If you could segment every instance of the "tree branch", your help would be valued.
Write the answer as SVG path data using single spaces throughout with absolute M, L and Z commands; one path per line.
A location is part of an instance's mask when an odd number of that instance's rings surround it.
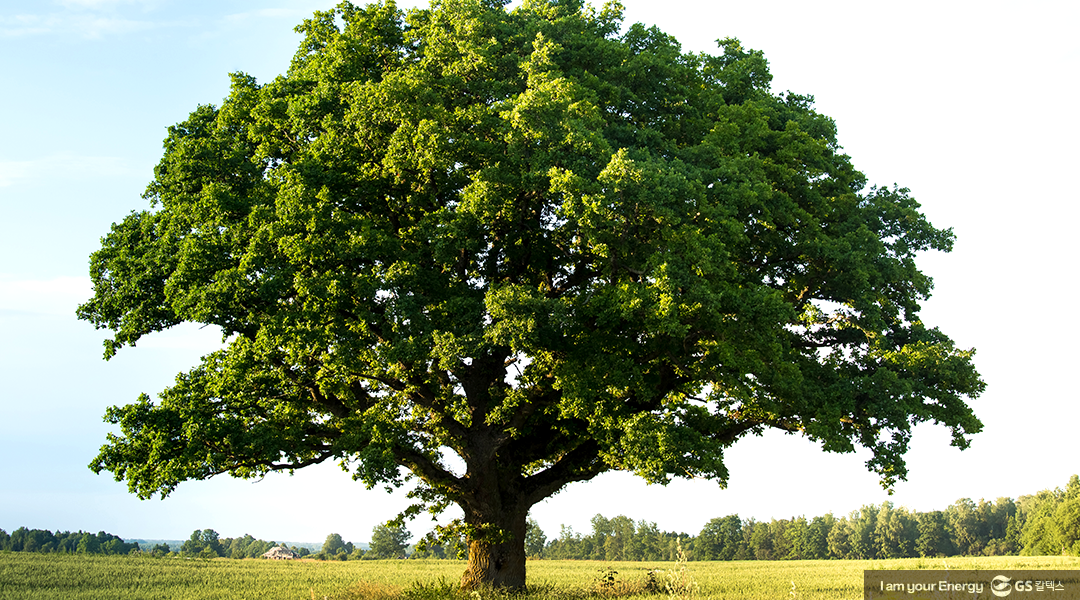
M 610 469 L 599 457 L 600 444 L 594 439 L 587 439 L 572 450 L 568 452 L 548 468 L 524 479 L 522 487 L 526 503 L 530 506 L 556 492 L 568 483 L 588 480 Z
M 454 475 L 424 454 L 411 447 L 399 446 L 394 449 L 394 455 L 398 464 L 408 469 L 431 487 L 444 489 L 449 491 L 448 497 L 456 502 L 465 491 L 465 483 L 463 479 Z

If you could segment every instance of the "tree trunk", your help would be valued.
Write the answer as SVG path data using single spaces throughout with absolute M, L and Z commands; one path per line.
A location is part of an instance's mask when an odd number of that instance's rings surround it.
M 527 511 L 514 510 L 500 515 L 477 515 L 471 519 L 466 514 L 466 521 L 474 525 L 481 525 L 486 532 L 496 528 L 504 534 L 493 541 L 482 535 L 477 539 L 469 539 L 468 565 L 461 579 L 461 589 L 466 590 L 474 590 L 489 587 L 519 590 L 525 589 L 526 575 L 526 563 L 525 540 Z

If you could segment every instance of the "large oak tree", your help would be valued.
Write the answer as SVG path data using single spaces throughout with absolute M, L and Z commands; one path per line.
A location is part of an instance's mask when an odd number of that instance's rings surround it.
M 931 226 L 905 188 L 871 188 L 838 146 L 833 120 L 814 111 L 811 97 L 771 93 L 766 60 L 733 40 L 722 40 L 718 55 L 683 53 L 675 39 L 652 27 L 622 27 L 620 5 L 590 10 L 579 0 L 528 0 L 511 12 L 502 0 L 443 0 L 429 10 L 399 11 L 392 2 L 361 8 L 345 3 L 298 26 L 305 37 L 286 75 L 261 85 L 245 74 L 233 74 L 231 94 L 218 106 L 204 105 L 169 130 L 163 157 L 145 194 L 151 206 L 114 225 L 90 260 L 96 295 L 78 309 L 80 317 L 111 331 L 106 356 L 150 333 L 187 321 L 220 327 L 227 343 L 158 395 L 108 410 L 106 419 L 119 426 L 90 467 L 112 472 L 141 497 L 169 494 L 180 482 L 225 473 L 244 478 L 336 460 L 366 485 L 411 483 L 416 504 L 437 511 L 456 503 L 471 546 L 463 585 L 524 586 L 526 517 L 531 506 L 567 485 L 612 470 L 627 470 L 657 484 L 678 476 L 727 480 L 723 452 L 741 437 L 771 428 L 801 433 L 831 451 L 872 450 L 868 466 L 889 485 L 906 474 L 903 458 L 914 423 L 930 421 L 949 427 L 960 448 L 982 427 L 967 405 L 984 387 L 967 351 L 918 318 L 932 283 L 914 264 L 918 252 L 951 249 L 952 232 Z

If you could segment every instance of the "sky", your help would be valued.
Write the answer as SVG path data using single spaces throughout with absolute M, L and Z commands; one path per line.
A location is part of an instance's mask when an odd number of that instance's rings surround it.
M 585 534 L 595 513 L 656 522 L 662 530 L 696 533 L 712 518 L 734 514 L 759 520 L 846 513 L 884 500 L 919 511 L 943 509 L 960 498 L 1014 497 L 1064 485 L 1080 469 L 1077 448 L 1080 401 L 1071 368 L 1080 358 L 1070 315 L 1079 292 L 1074 246 L 1080 204 L 1073 178 L 1080 163 L 1080 124 L 1072 108 L 1080 95 L 1080 39 L 1074 33 L 1080 5 L 1066 2 L 934 2 L 625 0 L 625 21 L 655 25 L 680 40 L 685 51 L 715 51 L 717 38 L 738 37 L 746 47 L 764 51 L 773 75 L 773 90 L 814 95 L 817 109 L 837 121 L 840 143 L 872 184 L 908 186 L 936 227 L 953 227 L 957 240 L 953 253 L 923 255 L 920 265 L 937 283 L 922 312 L 924 323 L 939 327 L 964 348 L 976 347 L 975 363 L 989 387 L 972 405 L 986 427 L 963 452 L 951 447 L 944 427 L 917 426 L 908 459 L 910 476 L 888 496 L 864 465 L 867 453 L 832 455 L 800 437 L 776 433 L 742 440 L 725 456 L 731 475 L 727 490 L 709 481 L 676 481 L 667 486 L 650 486 L 628 474 L 610 474 L 570 486 L 531 511 L 550 539 L 565 525 Z M 102 361 L 103 332 L 74 317 L 75 307 L 91 295 L 86 261 L 112 223 L 148 204 L 140 197 L 161 154 L 165 130 L 201 104 L 218 104 L 227 93 L 230 72 L 244 71 L 264 82 L 285 71 L 300 39 L 292 28 L 331 0 L 5 0 L 0 7 L 0 416 L 0 528 L 107 531 L 125 538 L 186 539 L 194 529 L 214 528 L 222 536 L 317 542 L 333 531 L 358 543 L 407 504 L 403 494 L 366 489 L 332 464 L 252 482 L 225 477 L 181 484 L 168 499 L 139 501 L 107 473 L 95 475 L 87 467 L 111 429 L 102 419 L 105 409 L 161 390 L 221 341 L 215 331 L 187 325 L 155 335 Z M 423 517 L 409 527 L 418 537 L 432 525 Z

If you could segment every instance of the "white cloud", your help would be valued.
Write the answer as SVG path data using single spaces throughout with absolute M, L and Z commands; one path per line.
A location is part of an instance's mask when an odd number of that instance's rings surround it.
M 116 157 L 81 156 L 66 153 L 36 159 L 21 161 L 0 161 L 0 188 L 11 186 L 21 182 L 45 179 L 62 179 L 66 180 L 108 177 L 121 177 L 133 174 L 137 171 L 127 160 Z
M 223 15 L 217 25 L 226 30 L 231 30 L 237 28 L 249 27 L 251 22 L 266 19 L 282 20 L 293 24 L 298 23 L 304 19 L 311 17 L 313 9 L 309 10 L 301 8 L 266 8 Z
M 77 16 L 69 20 L 68 24 L 71 29 L 87 38 L 96 39 L 109 35 L 123 34 L 154 29 L 162 26 L 162 24 L 150 21 L 144 21 L 116 18 L 96 17 L 88 16 Z
M 48 16 L 36 15 L 27 15 L 4 16 L 0 16 L 0 37 L 20 37 L 33 35 L 46 34 L 53 30 L 53 26 L 49 21 Z
M 73 316 L 77 306 L 92 296 L 92 284 L 89 277 L 62 277 L 39 280 L 16 279 L 0 275 L 0 311 L 34 314 Z
M 186 7 L 179 12 L 188 16 L 178 20 L 161 20 L 143 18 L 152 13 L 161 14 L 162 0 L 56 0 L 52 11 L 14 15 L 0 15 L 0 38 L 4 38 L 59 34 L 86 39 L 99 39 L 104 37 L 176 26 L 204 29 L 215 26 L 231 28 L 262 19 L 286 20 L 293 23 L 309 17 L 314 10 L 329 8 L 327 0 L 291 0 L 286 8 L 275 7 L 254 9 L 226 15 L 210 13 L 197 7 Z
M 298 16 L 310 16 L 310 11 L 295 9 L 268 8 L 266 9 L 261 9 L 232 14 L 225 17 L 228 20 L 243 20 L 254 17 L 263 18 L 294 18 Z
M 98 10 L 112 9 L 121 5 L 133 5 L 148 8 L 152 7 L 160 3 L 160 0 L 59 0 L 57 3 L 66 8 Z
M 170 25 L 170 23 L 121 17 L 114 14 L 105 14 L 91 10 L 64 10 L 66 11 L 38 14 L 23 14 L 11 16 L 0 15 L 0 37 L 23 37 L 37 35 L 62 34 L 87 39 L 99 39 L 105 36 L 129 33 L 159 28 Z M 93 4 L 95 0 L 80 0 L 88 4 Z M 101 0 L 97 0 L 97 4 L 106 4 Z
M 30 161 L 0 161 L 0 187 L 6 187 L 11 185 L 18 180 L 28 178 L 30 173 L 33 169 L 33 163 Z

